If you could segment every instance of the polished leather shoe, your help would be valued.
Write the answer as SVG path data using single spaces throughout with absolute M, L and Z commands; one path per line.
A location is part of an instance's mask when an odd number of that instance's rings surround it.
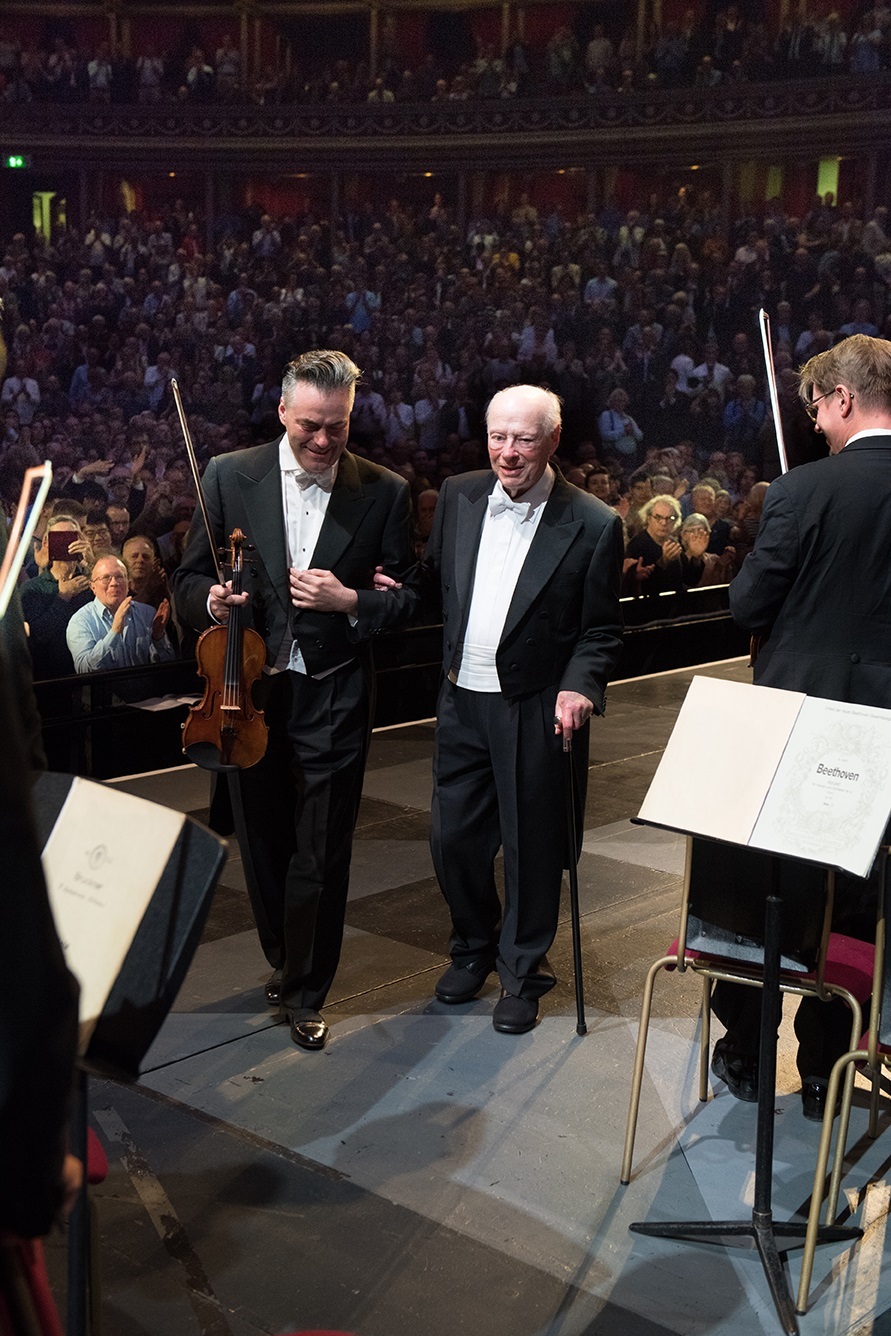
M 712 1073 L 720 1080 L 726 1083 L 730 1092 L 735 1098 L 747 1102 L 757 1102 L 758 1094 L 758 1063 L 756 1058 L 739 1054 L 730 1049 L 725 1039 L 717 1040 L 712 1056 L 711 1065 Z
M 329 1027 L 318 1012 L 308 1008 L 286 1010 L 290 1028 L 290 1036 L 295 1044 L 307 1050 L 318 1050 L 324 1048 L 329 1038 Z
M 534 998 L 526 998 L 503 993 L 493 1012 L 493 1027 L 497 1032 L 511 1034 L 523 1034 L 533 1029 L 538 1019 L 538 1000 Z
M 281 990 L 282 974 L 280 970 L 275 970 L 264 987 L 265 1000 L 269 1006 L 279 1006 L 281 1002 Z
M 803 1082 L 801 1092 L 803 1116 L 808 1120 L 823 1123 L 828 1101 L 828 1082 L 824 1079 L 811 1079 Z M 838 1116 L 841 1100 L 837 1098 L 833 1116 Z
M 468 1002 L 477 997 L 493 967 L 492 963 L 474 962 L 467 965 L 452 964 L 435 984 L 435 997 L 444 1003 L 453 1004 Z

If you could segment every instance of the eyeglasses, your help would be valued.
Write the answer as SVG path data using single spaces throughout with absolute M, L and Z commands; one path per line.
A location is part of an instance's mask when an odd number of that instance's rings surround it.
M 651 518 L 659 523 L 674 523 L 676 518 L 674 514 L 670 513 L 667 515 L 659 515 L 654 512 L 651 512 Z
M 811 399 L 809 403 L 804 404 L 805 411 L 812 422 L 816 423 L 818 413 L 818 409 L 817 405 L 823 400 L 833 395 L 839 387 L 837 386 L 831 390 L 821 395 Z M 849 398 L 853 399 L 855 397 L 853 391 L 848 391 Z
M 93 579 L 90 583 L 103 587 L 107 587 L 112 584 L 128 584 L 128 576 L 121 574 L 115 574 Z

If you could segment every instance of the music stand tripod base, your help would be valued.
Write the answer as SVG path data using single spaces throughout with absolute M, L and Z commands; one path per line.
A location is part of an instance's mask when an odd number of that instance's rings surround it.
M 799 1329 L 792 1298 L 789 1292 L 781 1254 L 805 1240 L 808 1222 L 773 1222 L 771 1205 L 777 1033 L 780 1016 L 780 898 L 772 893 L 765 900 L 764 971 L 759 1056 L 758 1105 L 756 1143 L 754 1205 L 750 1220 L 698 1221 L 653 1223 L 637 1222 L 629 1226 L 631 1231 L 648 1236 L 708 1243 L 747 1238 L 754 1239 L 783 1331 L 789 1336 L 797 1336 Z M 849 1242 L 862 1238 L 863 1231 L 858 1227 L 820 1226 L 816 1243 Z M 778 1240 L 789 1240 L 784 1246 L 779 1245 Z

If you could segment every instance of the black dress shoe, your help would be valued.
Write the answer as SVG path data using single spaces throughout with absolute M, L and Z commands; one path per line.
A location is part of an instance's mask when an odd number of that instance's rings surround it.
M 758 1094 L 758 1063 L 756 1058 L 737 1053 L 728 1047 L 725 1039 L 721 1039 L 716 1042 L 711 1061 L 711 1070 L 716 1077 L 726 1083 L 731 1093 L 735 1098 L 747 1102 L 757 1102 Z
M 478 995 L 493 967 L 491 963 L 473 962 L 468 965 L 451 965 L 436 983 L 434 992 L 437 999 L 448 1004 L 456 1004 L 471 1001 Z
M 828 1101 L 828 1080 L 818 1078 L 809 1080 L 803 1082 L 801 1092 L 803 1116 L 808 1120 L 823 1123 Z M 833 1117 L 837 1116 L 840 1110 L 841 1099 L 837 1098 Z
M 493 1027 L 497 1032 L 511 1034 L 523 1034 L 533 1029 L 538 1019 L 538 1000 L 534 998 L 526 998 L 503 993 L 493 1012 Z
M 264 988 L 265 1000 L 269 1006 L 279 1006 L 281 1002 L 281 992 L 282 972 L 276 969 L 270 977 Z
M 329 1037 L 329 1027 L 317 1011 L 307 1008 L 288 1009 L 286 1013 L 289 1021 L 291 1038 L 296 1045 L 308 1050 L 319 1050 L 325 1046 Z

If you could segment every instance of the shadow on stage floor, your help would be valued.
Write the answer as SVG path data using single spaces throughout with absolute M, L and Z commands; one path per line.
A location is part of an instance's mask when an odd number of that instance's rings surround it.
M 298 1051 L 261 999 L 267 970 L 253 931 L 237 849 L 232 853 L 193 967 L 136 1087 L 92 1082 L 91 1118 L 109 1154 L 111 1173 L 94 1195 L 98 1210 L 106 1336 L 228 1336 L 330 1327 L 364 1336 L 650 1336 L 662 1333 L 760 1334 L 778 1327 L 755 1254 L 650 1239 L 629 1233 L 631 1220 L 721 1218 L 745 1213 L 751 1187 L 756 1108 L 735 1102 L 721 1085 L 704 1106 L 695 1096 L 697 981 L 676 976 L 657 989 L 632 1184 L 620 1189 L 618 1177 L 642 975 L 675 934 L 683 851 L 679 837 L 630 825 L 658 762 L 694 669 L 614 685 L 607 716 L 592 727 L 591 771 L 580 879 L 588 1035 L 576 1036 L 567 904 L 551 960 L 560 978 L 535 1032 L 515 1038 L 493 1032 L 494 976 L 477 1001 L 451 1009 L 431 999 L 433 983 L 445 965 L 448 922 L 427 851 L 432 723 L 380 731 L 374 737 L 356 843 L 343 963 L 327 1010 L 333 1040 L 321 1054 Z M 802 1324 L 803 1334 L 888 1331 L 879 1315 L 891 1306 L 891 1271 L 883 1268 L 890 1149 L 885 1141 L 864 1147 L 865 1107 L 857 1108 L 851 1139 L 858 1151 L 844 1188 L 864 1200 L 866 1238 L 855 1251 L 822 1247 L 817 1256 L 815 1305 Z M 819 1129 L 801 1118 L 789 1012 L 782 1031 L 776 1130 L 774 1209 L 781 1220 L 807 1206 Z M 188 769 L 147 778 L 131 787 L 145 795 L 198 814 L 207 806 L 207 777 Z M 704 738 L 702 772 L 678 782 L 731 785 L 733 738 Z M 749 681 L 742 659 L 694 671 Z

